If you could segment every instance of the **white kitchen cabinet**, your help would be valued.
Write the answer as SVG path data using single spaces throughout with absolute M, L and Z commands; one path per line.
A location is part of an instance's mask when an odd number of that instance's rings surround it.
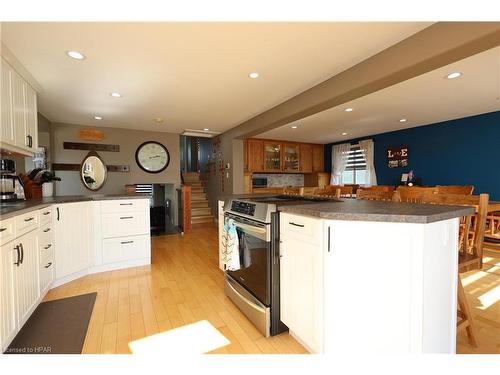
M 90 265 L 90 249 L 92 241 L 91 220 L 91 202 L 77 202 L 60 204 L 55 206 L 54 229 L 55 241 L 55 265 L 56 279 L 64 279 L 62 283 L 81 276 L 87 273 L 87 270 Z
M 323 253 L 320 245 L 322 229 L 322 220 L 313 219 L 282 214 L 280 218 L 281 233 L 280 242 L 280 318 L 289 328 L 292 335 L 312 352 L 317 353 L 322 352 L 322 344 L 323 294 L 322 261 Z M 310 233 L 316 233 L 316 236 L 311 236 Z
M 19 264 L 14 267 L 14 284 L 16 307 L 16 313 L 18 326 L 22 327 L 36 307 L 40 295 L 39 282 L 38 277 L 39 273 L 38 264 L 39 264 L 37 246 L 37 235 L 36 231 L 32 231 L 16 239 L 14 242 L 17 246 L 20 246 L 20 258 L 15 262 Z
M 10 343 L 17 333 L 17 322 L 15 304 L 14 271 L 17 256 L 14 242 L 10 242 L 10 243 L 0 247 L 0 339 L 0 348 L 3 352 Z
M 0 83 L 1 87 L 1 101 L 0 99 L 1 111 L 0 117 L 1 125 L 0 127 L 1 131 L 1 139 L 2 143 L 13 145 L 15 144 L 15 135 L 13 119 L 12 102 L 12 95 L 11 82 L 12 68 L 1 59 L 0 63 L 1 81 Z
M 32 155 L 38 146 L 37 100 L 35 91 L 3 58 L 0 66 L 1 74 L 1 89 L 2 99 L 1 108 L 2 110 L 0 128 L 2 137 L 0 142 L 2 147 L 11 151 L 28 155 Z

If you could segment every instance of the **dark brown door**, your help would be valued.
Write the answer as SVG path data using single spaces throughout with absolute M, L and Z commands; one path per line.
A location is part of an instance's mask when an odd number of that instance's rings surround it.
M 247 170 L 251 172 L 260 172 L 264 171 L 264 152 L 263 141 L 258 139 L 247 139 L 247 156 L 246 154 L 247 161 Z
M 324 170 L 324 146 L 322 145 L 314 145 L 313 148 L 313 153 L 312 160 L 313 158 L 312 166 L 313 172 L 323 172 Z
M 313 150 L 312 145 L 306 144 L 301 144 L 300 147 L 300 172 L 307 173 L 308 173 L 312 172 L 313 166 Z

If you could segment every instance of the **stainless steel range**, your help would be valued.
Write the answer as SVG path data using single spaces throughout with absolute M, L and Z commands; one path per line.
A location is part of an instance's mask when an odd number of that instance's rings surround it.
M 238 237 L 240 262 L 241 268 L 235 271 L 226 270 L 225 287 L 226 294 L 266 337 L 276 335 L 288 329 L 280 320 L 280 291 L 279 282 L 280 278 L 279 249 L 279 209 L 280 205 L 330 201 L 331 199 L 325 198 L 279 195 L 275 196 L 244 198 L 231 198 L 226 200 L 224 206 L 224 220 L 233 219 L 235 224 Z

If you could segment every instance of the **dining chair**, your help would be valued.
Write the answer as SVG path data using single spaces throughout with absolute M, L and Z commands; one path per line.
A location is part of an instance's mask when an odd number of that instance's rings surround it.
M 317 187 L 300 187 L 299 190 L 299 195 L 304 196 L 311 196 L 316 194 L 316 192 L 320 189 Z
M 399 186 L 396 190 L 397 194 L 395 194 L 395 201 L 414 203 L 420 203 L 423 195 L 426 194 L 434 194 L 436 191 L 435 187 L 428 187 L 406 186 Z
M 437 193 L 440 194 L 455 194 L 472 195 L 472 194 L 474 190 L 474 186 L 472 185 L 437 185 L 435 188 Z
M 362 188 L 358 188 L 356 195 L 356 200 L 366 200 L 389 201 L 394 201 L 392 200 L 399 201 L 395 198 L 394 191 L 391 191 L 367 188 L 368 189 Z
M 487 218 L 486 229 L 485 234 L 485 238 L 483 246 L 484 249 L 495 253 L 500 253 L 500 211 L 492 212 L 488 213 Z
M 371 185 L 373 186 L 363 187 L 362 188 L 363 190 L 367 190 L 384 191 L 389 191 L 391 192 L 395 190 L 395 187 L 391 185 Z
M 459 242 L 459 249 L 458 272 L 461 273 L 473 270 L 482 270 L 483 248 L 488 210 L 489 194 L 474 195 L 425 193 L 421 196 L 420 203 L 431 204 L 457 205 L 474 207 L 474 213 L 465 217 L 460 221 Z M 460 277 L 458 279 L 458 312 L 457 329 L 458 331 L 466 329 L 469 342 L 472 346 L 477 346 L 477 338 L 470 308 Z

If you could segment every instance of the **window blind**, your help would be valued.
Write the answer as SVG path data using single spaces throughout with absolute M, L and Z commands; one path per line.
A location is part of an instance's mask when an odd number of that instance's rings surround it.
M 358 147 L 360 146 L 352 146 L 350 150 L 350 151 L 347 152 L 348 156 L 348 159 L 346 169 L 348 171 L 362 170 L 366 170 L 366 161 L 364 153 L 365 152 Z

